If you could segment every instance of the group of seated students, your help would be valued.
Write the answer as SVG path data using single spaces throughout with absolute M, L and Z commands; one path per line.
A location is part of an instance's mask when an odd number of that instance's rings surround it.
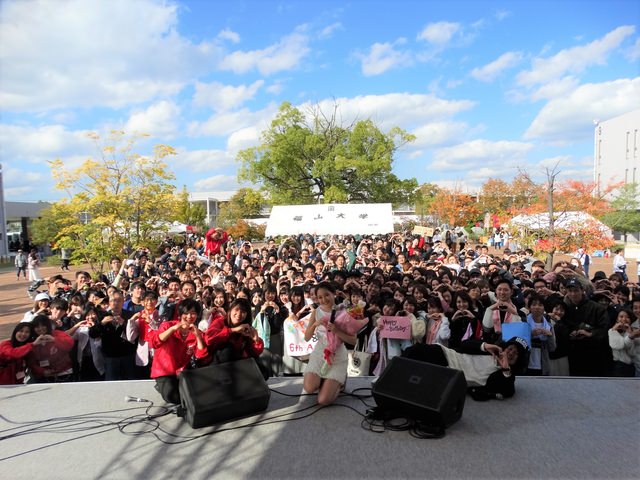
M 270 239 L 259 249 L 242 240 L 235 241 L 224 232 L 214 252 L 199 238 L 178 246 L 165 244 L 155 258 L 147 248 L 132 252 L 124 262 L 113 257 L 110 271 L 93 279 L 87 272 L 77 272 L 75 285 L 60 275 L 48 278 L 48 291 L 37 294 L 32 308 L 14 330 L 10 339 L 0 343 L 0 384 L 141 379 L 155 378 L 157 389 L 168 403 L 180 403 L 178 376 L 182 370 L 253 357 L 264 377 L 305 374 L 304 391 L 317 393 L 320 404 L 333 401 L 346 382 L 346 352 L 358 340 L 373 354 L 370 373 L 378 376 L 392 356 L 401 355 L 460 368 L 482 388 L 494 382 L 498 394 L 512 395 L 514 374 L 569 376 L 640 376 L 640 287 L 616 274 L 607 277 L 602 271 L 589 280 L 575 262 L 559 262 L 550 270 L 528 250 L 490 255 L 487 246 L 460 247 L 455 254 L 442 242 L 415 235 L 315 237 L 307 234 L 289 238 L 278 244 Z M 310 358 L 288 356 L 283 339 L 284 322 L 307 318 L 307 335 L 320 338 Z M 410 316 L 411 340 L 380 339 L 381 316 Z M 502 342 L 503 325 L 516 322 L 530 324 L 531 342 Z M 356 330 L 329 317 L 336 307 L 359 308 L 361 313 Z M 478 376 L 480 363 L 462 358 L 470 352 L 488 357 Z

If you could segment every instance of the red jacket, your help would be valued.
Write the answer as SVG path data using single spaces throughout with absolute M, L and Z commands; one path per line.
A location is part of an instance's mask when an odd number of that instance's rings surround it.
M 25 362 L 25 358 L 32 350 L 34 344 L 30 343 L 17 347 L 13 347 L 10 340 L 0 342 L 0 385 L 7 385 L 22 384 L 24 379 Z
M 31 352 L 27 357 L 27 364 L 35 378 L 53 377 L 59 374 L 64 374 L 72 369 L 72 362 L 70 352 L 74 345 L 74 339 L 63 331 L 59 330 L 53 330 L 51 334 L 55 341 L 40 345 L 34 345 Z
M 264 352 L 264 345 L 263 340 L 259 337 L 255 342 L 240 333 L 232 332 L 230 327 L 225 324 L 225 316 L 221 314 L 216 314 L 212 319 L 210 324 L 205 334 L 205 341 L 212 355 L 216 350 L 228 345 L 232 347 L 234 354 L 233 356 L 236 360 L 248 358 L 257 358 Z
M 228 238 L 228 233 L 223 231 L 220 239 L 214 239 L 213 236 L 217 230 L 216 228 L 211 228 L 205 235 L 206 240 L 206 244 L 205 255 L 214 254 L 219 254 L 221 251 L 221 247 L 227 242 Z
M 155 349 L 151 372 L 151 378 L 156 378 L 164 376 L 176 376 L 183 370 L 189 366 L 193 354 L 199 362 L 203 364 L 209 363 L 209 354 L 207 348 L 202 349 L 198 349 L 196 336 L 191 332 L 184 339 L 179 331 L 175 332 L 164 343 L 159 339 L 160 334 L 180 322 L 172 321 L 166 321 L 161 324 L 158 330 L 149 330 L 147 334 L 147 339 L 151 347 Z

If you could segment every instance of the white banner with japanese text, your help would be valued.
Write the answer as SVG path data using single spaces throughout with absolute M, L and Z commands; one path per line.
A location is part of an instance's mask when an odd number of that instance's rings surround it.
M 291 235 L 306 233 L 322 235 L 375 234 L 393 233 L 393 225 L 392 204 L 315 204 L 313 205 L 299 205 L 273 206 L 266 228 L 266 236 Z

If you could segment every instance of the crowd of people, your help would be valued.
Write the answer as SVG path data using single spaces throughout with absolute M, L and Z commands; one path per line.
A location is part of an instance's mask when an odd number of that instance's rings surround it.
M 180 403 L 178 376 L 182 370 L 253 357 L 263 376 L 304 375 L 304 392 L 318 394 L 318 403 L 330 404 L 345 386 L 349 351 L 358 340 L 372 356 L 369 374 L 378 375 L 393 356 L 400 355 L 462 369 L 477 399 L 513 396 L 515 375 L 604 376 L 640 376 L 640 287 L 618 272 L 608 276 L 598 271 L 591 278 L 584 272 L 584 258 L 558 262 L 550 270 L 528 250 L 489 254 L 488 246 L 456 243 L 457 249 L 451 248 L 444 239 L 410 234 L 327 236 L 301 235 L 280 241 L 269 240 L 258 247 L 214 227 L 203 238 L 191 237 L 179 245 L 166 242 L 157 253 L 142 247 L 123 258 L 112 257 L 108 271 L 93 278 L 88 272 L 78 271 L 73 282 L 59 274 L 47 278 L 47 291 L 36 294 L 33 306 L 15 328 L 10 339 L 0 343 L 0 384 L 141 379 L 155 378 L 157 390 L 168 403 Z M 286 324 L 306 319 L 305 341 L 317 341 L 308 357 L 290 356 L 283 339 Z M 382 337 L 382 317 L 410 316 L 411 337 L 403 340 Z M 506 323 L 529 325 L 530 340 L 503 336 Z M 26 265 L 16 263 L 19 277 Z

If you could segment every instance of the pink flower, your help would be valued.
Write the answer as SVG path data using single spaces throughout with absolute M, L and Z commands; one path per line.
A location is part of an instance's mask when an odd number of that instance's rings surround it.
M 355 335 L 368 322 L 363 316 L 361 318 L 357 319 L 351 316 L 347 310 L 341 309 L 336 313 L 335 326 L 348 335 Z M 329 365 L 333 365 L 333 358 L 338 348 L 343 342 L 336 333 L 327 330 L 327 346 L 324 351 L 324 359 Z

